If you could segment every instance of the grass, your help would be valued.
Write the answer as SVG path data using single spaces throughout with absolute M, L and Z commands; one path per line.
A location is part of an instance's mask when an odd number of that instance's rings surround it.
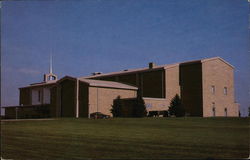
M 132 118 L 100 119 L 96 120 L 90 119 L 60 119 L 44 121 L 1 121 L 1 149 L 2 157 L 7 159 L 73 159 L 94 158 L 103 159 L 120 158 L 124 159 L 135 158 L 151 158 L 155 159 L 162 158 L 206 158 L 210 157 L 217 158 L 245 158 L 249 156 L 249 118 L 193 118 Z

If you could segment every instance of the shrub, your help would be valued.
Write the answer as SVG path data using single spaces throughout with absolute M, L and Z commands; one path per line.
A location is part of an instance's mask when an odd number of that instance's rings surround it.
M 134 104 L 133 109 L 133 117 L 145 117 L 147 114 L 145 103 L 142 97 L 137 97 L 137 98 Z
M 119 95 L 113 102 L 113 104 L 111 110 L 110 110 L 113 115 L 113 117 L 145 117 L 147 114 L 145 103 L 142 97 L 138 97 L 135 99 L 121 99 Z
M 112 106 L 111 110 L 110 110 L 113 115 L 113 117 L 121 117 L 122 115 L 121 109 L 122 111 L 121 99 L 119 95 L 114 101 Z
M 169 110 L 168 110 L 170 115 L 173 115 L 177 117 L 181 117 L 185 115 L 185 110 L 181 102 L 181 99 L 177 93 L 175 96 L 171 101 L 169 108 Z

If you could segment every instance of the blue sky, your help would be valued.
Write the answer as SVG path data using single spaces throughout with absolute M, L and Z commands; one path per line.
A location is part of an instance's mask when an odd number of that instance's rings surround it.
M 66 1 L 58 0 L 44 1 L 2 1 L 1 31 L 2 75 L 2 105 L 17 105 L 19 94 L 18 88 L 36 82 L 42 81 L 43 74 L 49 72 L 49 59 L 51 52 L 53 56 L 54 73 L 61 77 L 65 75 L 77 76 L 84 76 L 96 71 L 103 72 L 117 71 L 132 68 L 145 67 L 151 60 L 157 64 L 167 64 L 210 57 L 219 56 L 235 66 L 235 79 L 236 99 L 241 105 L 241 111 L 245 116 L 250 102 L 250 81 L 250 63 L 248 28 L 248 14 L 249 10 L 247 0 L 136 0 L 76 0 Z

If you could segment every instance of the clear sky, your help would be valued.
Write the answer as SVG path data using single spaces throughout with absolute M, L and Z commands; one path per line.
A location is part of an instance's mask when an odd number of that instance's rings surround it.
M 236 99 L 241 105 L 241 111 L 245 116 L 250 102 L 250 64 L 248 24 L 248 16 L 249 8 L 247 0 L 136 0 L 73 0 L 69 1 L 56 0 L 36 1 L 2 1 L 1 28 L 2 78 L 2 105 L 17 105 L 19 100 L 19 93 L 18 88 L 43 80 L 43 74 L 49 72 L 49 59 L 51 52 L 53 56 L 53 71 L 60 77 L 67 75 L 78 77 L 88 75 L 93 72 L 108 72 L 147 66 L 148 62 L 152 61 L 158 64 L 167 64 L 210 57 L 219 56 L 235 66 L 235 79 Z

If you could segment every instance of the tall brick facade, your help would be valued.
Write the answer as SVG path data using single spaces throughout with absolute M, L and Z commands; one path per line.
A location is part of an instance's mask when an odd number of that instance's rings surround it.
M 237 103 L 235 103 L 234 88 L 234 67 L 229 64 L 225 62 L 221 59 L 217 58 L 217 59 L 206 59 L 202 61 L 202 69 L 203 91 L 203 115 L 204 117 L 208 117 L 213 116 L 213 106 L 215 109 L 215 116 L 238 116 L 239 112 L 239 107 Z M 214 88 L 214 93 L 212 93 L 212 85 Z

